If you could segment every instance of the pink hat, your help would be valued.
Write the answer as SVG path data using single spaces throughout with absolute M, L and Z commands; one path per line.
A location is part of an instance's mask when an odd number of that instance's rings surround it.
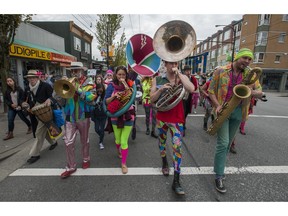
M 106 74 L 112 74 L 113 76 L 113 71 L 109 69 L 109 70 L 106 71 Z

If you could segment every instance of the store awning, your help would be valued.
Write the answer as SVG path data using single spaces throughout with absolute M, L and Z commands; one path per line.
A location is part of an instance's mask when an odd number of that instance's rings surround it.
M 77 61 L 77 58 L 68 53 L 50 48 L 45 47 L 35 44 L 17 39 L 15 39 L 13 44 L 10 47 L 10 56 L 14 56 L 28 58 L 44 60 L 58 62 L 66 63 L 70 63 L 74 61 Z

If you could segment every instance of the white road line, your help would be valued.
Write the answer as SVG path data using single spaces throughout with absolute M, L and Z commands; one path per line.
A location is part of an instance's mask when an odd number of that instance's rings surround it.
M 249 115 L 249 117 L 264 118 L 281 118 L 288 119 L 288 116 L 281 116 L 265 115 Z M 204 114 L 188 114 L 189 117 L 204 117 Z M 136 117 L 143 118 L 146 116 L 144 115 L 139 115 L 141 114 L 137 115 L 136 116 Z
M 288 166 L 252 166 L 248 167 L 228 167 L 224 170 L 226 174 L 288 174 Z M 47 168 L 25 168 L 23 169 L 19 169 L 10 174 L 9 176 L 59 176 L 65 169 Z M 76 172 L 71 175 L 76 176 L 112 176 L 123 175 L 120 168 L 91 168 L 83 170 L 82 168 L 78 168 Z M 201 175 L 214 174 L 213 167 L 181 167 L 181 175 Z M 125 175 L 133 175 L 137 176 L 148 175 L 162 175 L 161 168 L 136 168 L 130 167 L 132 168 L 128 168 L 128 173 Z M 173 168 L 170 168 L 170 174 L 173 174 Z

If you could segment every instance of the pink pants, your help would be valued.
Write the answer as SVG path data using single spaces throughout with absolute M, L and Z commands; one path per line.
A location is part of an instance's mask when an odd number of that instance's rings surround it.
M 73 123 L 70 122 L 66 122 L 65 140 L 64 138 L 64 140 L 66 148 L 67 168 L 71 169 L 72 168 L 76 168 L 75 153 L 75 143 L 77 135 L 77 130 L 79 131 L 80 137 L 80 141 L 82 145 L 82 149 L 81 147 L 83 161 L 88 161 L 90 160 L 89 149 L 89 137 L 88 137 L 90 125 L 90 118 L 86 118 L 85 120 Z

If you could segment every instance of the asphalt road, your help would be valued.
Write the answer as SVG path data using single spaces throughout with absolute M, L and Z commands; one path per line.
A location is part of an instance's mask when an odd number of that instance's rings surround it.
M 202 128 L 203 124 L 203 107 L 197 107 L 197 114 L 192 114 L 188 116 L 186 135 L 183 139 L 183 172 L 181 176 L 181 183 L 186 193 L 183 197 L 175 195 L 171 188 L 173 176 L 165 177 L 160 172 L 161 163 L 157 139 L 145 135 L 145 124 L 143 108 L 139 106 L 137 122 L 137 135 L 136 140 L 129 140 L 129 154 L 127 162 L 129 171 L 127 175 L 121 175 L 120 161 L 117 157 L 113 134 L 105 134 L 105 150 L 98 150 L 98 138 L 93 128 L 94 124 L 91 124 L 90 135 L 91 169 L 81 170 L 81 159 L 79 137 L 77 139 L 76 156 L 79 168 L 75 175 L 64 180 L 59 177 L 64 170 L 66 157 L 63 140 L 59 139 L 59 146 L 52 151 L 47 150 L 47 143 L 41 154 L 41 159 L 32 165 L 25 164 L 31 144 L 16 154 L 0 162 L 0 167 L 9 166 L 15 162 L 19 165 L 15 172 L 0 182 L 0 201 L 26 201 L 40 202 L 44 201 L 67 202 L 71 201 L 94 202 L 211 202 L 288 202 L 287 182 L 288 172 L 287 144 L 288 112 L 288 97 L 282 97 L 274 93 L 267 93 L 268 102 L 258 102 L 253 115 L 249 117 L 246 128 L 247 135 L 237 134 L 236 141 L 237 155 L 229 154 L 226 166 L 226 176 L 225 184 L 227 191 L 226 195 L 219 194 L 214 187 L 213 163 L 214 157 L 215 137 L 208 136 Z M 172 174 L 172 151 L 170 137 L 168 137 L 168 159 Z M 29 171 L 35 174 L 21 174 L 21 171 Z

